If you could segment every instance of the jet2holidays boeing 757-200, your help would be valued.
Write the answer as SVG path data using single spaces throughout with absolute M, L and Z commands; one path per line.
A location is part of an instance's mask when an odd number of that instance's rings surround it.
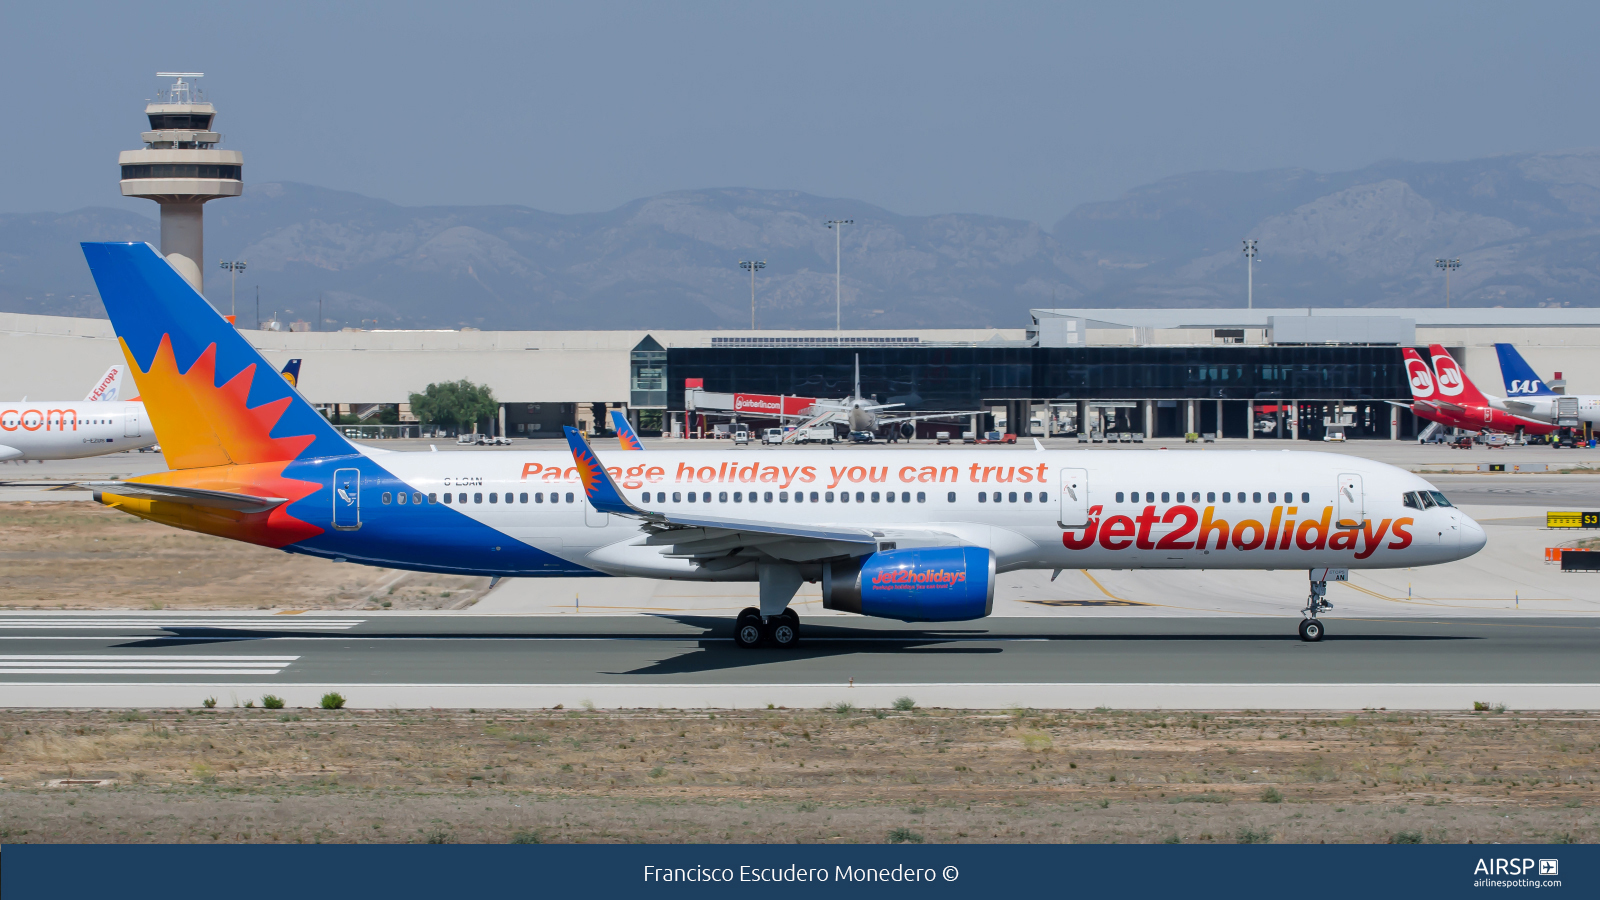
M 594 451 L 575 430 L 561 451 L 393 453 L 349 442 L 320 415 L 147 244 L 88 243 L 83 249 L 172 470 L 93 486 L 99 502 L 156 522 L 309 555 L 377 566 L 501 577 L 604 575 L 683 580 L 759 582 L 759 604 L 738 615 L 733 634 L 739 646 L 795 646 L 801 629 L 788 604 L 803 582 L 820 582 L 825 608 L 910 621 L 959 621 L 990 614 L 997 574 L 1025 569 L 1308 569 L 1312 583 L 1299 634 L 1310 642 L 1323 638 L 1326 580 L 1349 568 L 1392 568 L 1448 563 L 1479 551 L 1485 532 L 1422 478 L 1388 465 L 1341 455 L 1283 451 L 1140 452 L 1136 451 L 798 450 L 756 460 L 722 450 Z

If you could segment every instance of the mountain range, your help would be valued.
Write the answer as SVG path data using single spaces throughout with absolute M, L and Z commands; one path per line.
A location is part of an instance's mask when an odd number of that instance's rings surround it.
M 238 288 L 241 322 L 249 322 L 259 289 L 262 317 L 315 320 L 321 296 L 323 327 L 536 329 L 675 328 L 744 329 L 750 325 L 749 280 L 740 260 L 766 261 L 757 277 L 758 325 L 764 328 L 829 328 L 834 320 L 835 235 L 824 222 L 844 218 L 842 301 L 845 328 L 1021 327 L 1030 307 L 1242 307 L 1246 281 L 1241 239 L 1258 240 L 1254 301 L 1261 306 L 1443 306 L 1446 295 L 1437 257 L 1460 258 L 1450 286 L 1452 304 L 1467 306 L 1600 305 L 1600 148 L 1439 163 L 1387 162 L 1331 175 L 1302 169 L 1189 173 L 1141 186 L 1112 201 L 1080 205 L 1048 229 L 1028 221 L 969 214 L 903 216 L 862 202 L 793 192 L 736 188 L 678 191 L 641 199 L 603 213 L 556 214 L 519 206 L 402 206 L 361 195 L 296 183 L 247 184 L 244 196 L 207 204 L 207 257 L 247 260 Z M 117 208 L 85 208 L 70 213 L 0 214 L 0 311 L 103 316 L 78 240 L 159 240 L 155 219 Z M 226 312 L 231 285 L 213 261 L 206 274 L 208 299 Z

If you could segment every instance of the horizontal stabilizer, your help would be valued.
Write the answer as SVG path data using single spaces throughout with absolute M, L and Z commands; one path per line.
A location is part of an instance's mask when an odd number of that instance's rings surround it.
M 204 489 L 136 482 L 109 481 L 105 482 L 79 482 L 77 486 L 93 490 L 97 501 L 105 494 L 231 510 L 247 513 L 260 513 L 269 511 L 287 502 L 288 498 L 265 497 Z

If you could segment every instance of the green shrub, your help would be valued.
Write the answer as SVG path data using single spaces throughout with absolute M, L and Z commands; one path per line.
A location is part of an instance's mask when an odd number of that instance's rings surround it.
M 346 700 L 342 695 L 336 692 L 328 692 L 321 697 L 320 704 L 321 708 L 329 710 L 337 709 L 341 709 L 345 706 Z
M 520 830 L 513 833 L 510 839 L 510 844 L 543 844 L 542 837 L 537 831 Z
M 657 766 L 649 772 L 649 777 L 654 778 L 659 778 L 664 777 L 667 773 L 664 767 L 661 766 Z
M 919 844 L 923 843 L 925 839 L 921 834 L 915 832 L 908 828 L 900 827 L 890 831 L 888 835 L 888 842 L 892 844 L 908 843 Z
M 1394 834 L 1389 838 L 1389 844 L 1423 844 L 1423 834 L 1419 831 L 1402 831 Z
M 1284 798 L 1280 791 L 1275 786 L 1269 786 L 1263 792 L 1260 799 L 1264 803 L 1282 803 Z
M 1272 839 L 1272 833 L 1265 828 L 1259 829 L 1247 826 L 1239 828 L 1235 835 L 1236 842 L 1240 844 L 1261 844 L 1270 843 Z
M 916 703 L 910 696 L 902 696 L 894 701 L 894 709 L 901 711 L 910 711 L 916 709 Z
M 274 695 L 269 694 L 262 697 L 262 706 L 267 709 L 282 709 L 285 705 L 285 701 L 281 698 Z
M 833 711 L 840 715 L 848 715 L 855 711 L 856 707 L 851 703 L 847 701 L 839 701 L 833 706 Z
M 209 697 L 202 701 L 202 706 L 209 709 L 211 708 L 215 708 L 217 704 L 216 698 L 214 697 Z

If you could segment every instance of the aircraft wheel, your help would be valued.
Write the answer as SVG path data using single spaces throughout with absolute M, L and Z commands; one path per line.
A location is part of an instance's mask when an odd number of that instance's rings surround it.
M 787 608 L 782 614 L 773 618 L 768 627 L 768 637 L 774 646 L 780 649 L 787 649 L 795 647 L 798 643 L 800 635 L 798 616 Z
M 747 608 L 739 614 L 735 622 L 734 640 L 737 646 L 744 649 L 753 649 L 760 646 L 764 638 L 761 618 L 758 610 L 751 608 Z
M 1324 627 L 1318 619 L 1307 618 L 1302 620 L 1299 626 L 1299 636 L 1303 642 L 1320 642 L 1324 635 Z

